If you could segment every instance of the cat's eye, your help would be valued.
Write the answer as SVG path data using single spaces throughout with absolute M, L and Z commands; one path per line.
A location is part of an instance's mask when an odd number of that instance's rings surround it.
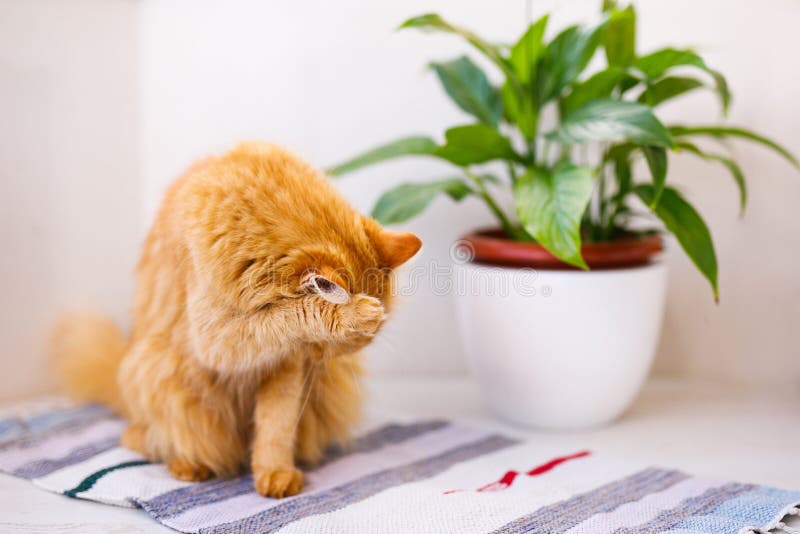
M 328 279 L 316 274 L 311 274 L 305 278 L 303 285 L 306 289 L 315 293 L 329 302 L 336 304 L 344 304 L 350 301 L 350 297 L 347 291 L 337 284 Z

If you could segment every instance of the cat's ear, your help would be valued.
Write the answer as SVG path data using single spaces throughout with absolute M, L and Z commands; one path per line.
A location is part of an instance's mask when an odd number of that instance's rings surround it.
M 384 266 L 393 269 L 403 264 L 416 254 L 422 245 L 422 241 L 414 234 L 407 232 L 397 232 L 381 229 L 376 235 L 373 240 L 376 249 Z

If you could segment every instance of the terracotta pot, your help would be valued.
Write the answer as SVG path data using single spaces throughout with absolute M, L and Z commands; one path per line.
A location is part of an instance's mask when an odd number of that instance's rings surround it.
M 482 229 L 464 236 L 461 241 L 471 247 L 476 262 L 489 265 L 527 267 L 538 269 L 574 270 L 578 269 L 561 261 L 540 245 L 535 243 L 511 241 L 501 229 Z M 642 237 L 630 235 L 611 242 L 591 243 L 584 243 L 581 248 L 583 259 L 592 270 L 627 268 L 646 265 L 651 262 L 654 256 L 663 250 L 661 238 L 657 234 Z
M 666 293 L 667 267 L 654 256 L 663 248 L 659 237 L 627 238 L 611 243 L 584 245 L 583 255 L 592 270 L 584 271 L 563 264 L 537 244 L 514 242 L 503 238 L 501 232 L 488 230 L 469 234 L 460 243 L 460 254 L 455 258 L 456 315 L 465 354 L 488 404 L 500 418 L 528 426 L 555 429 L 581 429 L 607 423 L 622 414 L 638 393 L 649 371 L 659 339 Z

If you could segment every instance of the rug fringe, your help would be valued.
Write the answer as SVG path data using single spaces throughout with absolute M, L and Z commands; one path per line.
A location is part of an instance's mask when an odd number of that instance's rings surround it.
M 788 534 L 800 534 L 800 529 L 787 525 L 784 521 L 791 516 L 796 516 L 800 517 L 800 502 L 795 502 L 780 511 L 770 523 L 762 527 L 746 527 L 740 530 L 738 534 L 766 534 L 782 532 Z

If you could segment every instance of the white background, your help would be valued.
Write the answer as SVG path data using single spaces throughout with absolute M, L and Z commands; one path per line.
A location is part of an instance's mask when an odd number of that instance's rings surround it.
M 525 29 L 527 15 L 524 1 L 487 2 L 456 0 L 381 2 L 363 0 L 286 2 L 235 2 L 87 0 L 0 0 L 0 251 L 0 398 L 29 394 L 52 387 L 42 345 L 54 315 L 72 305 L 94 305 L 126 321 L 136 252 L 166 184 L 196 157 L 224 150 L 244 138 L 278 141 L 323 167 L 378 143 L 415 132 L 439 136 L 445 127 L 470 121 L 447 101 L 425 63 L 450 58 L 469 50 L 454 37 L 392 31 L 404 18 L 433 10 L 496 41 L 510 41 Z M 800 383 L 797 342 L 800 305 L 797 202 L 800 198 L 800 174 L 775 156 L 750 145 L 735 146 L 750 184 L 750 206 L 744 219 L 737 218 L 737 191 L 723 170 L 688 158 L 676 161 L 669 175 L 695 202 L 713 230 L 720 264 L 721 304 L 715 306 L 705 281 L 674 245 L 666 257 L 671 269 L 670 296 L 656 373 L 795 387 Z M 639 51 L 669 44 L 695 47 L 728 76 L 735 98 L 730 120 L 778 139 L 800 155 L 800 69 L 800 2 L 795 0 L 747 1 L 640 0 Z M 402 302 L 384 335 L 368 352 L 372 372 L 390 376 L 460 374 L 466 372 L 453 321 L 450 299 L 424 286 Z M 426 242 L 416 264 L 448 264 L 451 241 L 471 228 L 493 223 L 483 206 L 469 202 L 459 207 L 441 199 L 422 217 L 406 225 Z M 402 160 L 343 178 L 336 183 L 357 208 L 368 212 L 380 191 L 398 182 L 445 175 L 452 170 L 431 160 Z M 533 16 L 552 11 L 550 31 L 572 22 L 596 19 L 599 1 L 533 1 Z M 662 117 L 673 122 L 714 122 L 719 116 L 710 94 L 697 94 L 664 107 Z

